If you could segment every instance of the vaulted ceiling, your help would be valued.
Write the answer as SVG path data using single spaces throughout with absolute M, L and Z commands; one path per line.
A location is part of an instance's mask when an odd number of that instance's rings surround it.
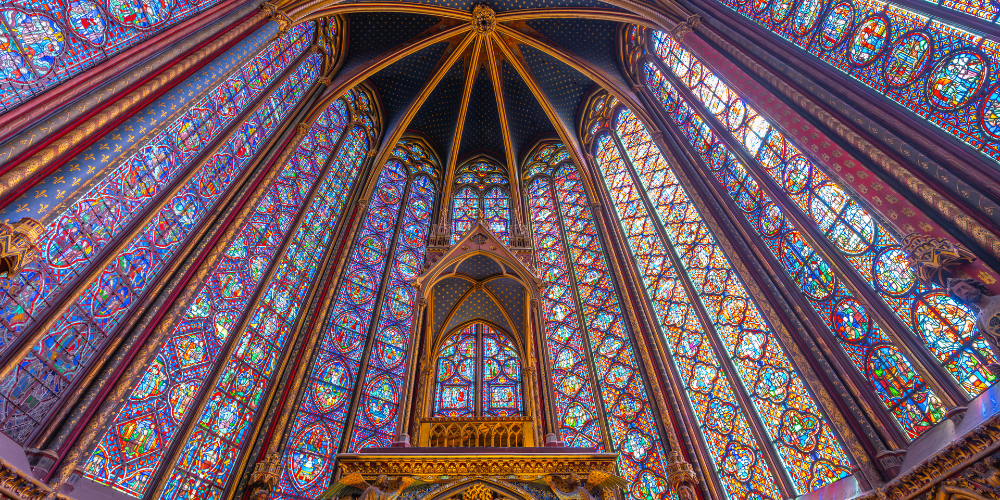
M 287 0 L 277 6 L 294 22 L 337 14 L 347 20 L 346 49 L 341 69 L 329 88 L 327 98 L 334 97 L 365 80 L 379 95 L 387 127 L 385 144 L 393 144 L 406 132 L 419 132 L 437 149 L 446 167 L 445 187 L 450 185 L 456 165 L 475 154 L 486 153 L 508 164 L 510 178 L 518 179 L 517 168 L 538 138 L 558 136 L 579 160 L 580 148 L 574 139 L 577 115 L 588 92 L 597 84 L 628 101 L 635 99 L 617 63 L 618 28 L 623 24 L 637 24 L 665 29 L 686 18 L 686 13 L 670 2 L 654 4 L 639 0 L 436 0 L 390 1 Z

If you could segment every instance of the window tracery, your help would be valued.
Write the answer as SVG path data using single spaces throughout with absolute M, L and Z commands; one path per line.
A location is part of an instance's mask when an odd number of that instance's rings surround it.
M 592 447 L 619 453 L 619 468 L 631 485 L 629 493 L 632 498 L 662 497 L 668 494 L 665 470 L 665 454 L 656 425 L 646 382 L 639 371 L 637 359 L 618 298 L 583 183 L 565 148 L 559 143 L 542 143 L 525 164 L 523 177 L 526 182 L 536 250 L 537 268 L 544 283 L 541 293 L 546 352 L 548 356 L 560 436 L 569 446 Z M 601 419 L 606 420 L 606 431 L 602 431 Z
M 910 331 L 904 332 L 919 339 L 973 398 L 986 389 L 995 377 L 985 368 L 992 356 L 975 327 L 975 318 L 968 310 L 951 300 L 943 289 L 922 283 L 909 265 L 898 239 L 763 117 L 667 34 L 655 33 L 651 42 L 664 65 L 725 129 L 717 132 L 698 108 L 687 101 L 651 60 L 644 67 L 646 83 L 712 171 L 715 178 L 729 190 L 750 220 L 759 216 L 761 221 L 752 224 L 768 245 L 775 257 L 790 270 L 807 264 L 819 271 L 794 277 L 861 372 L 874 375 L 875 390 L 911 439 L 943 417 L 944 407 L 902 352 L 889 345 L 878 319 L 855 299 L 835 290 L 844 287 L 825 261 L 805 242 L 783 210 L 800 210 L 805 219 L 812 222 Z M 789 196 L 795 206 L 779 208 L 761 188 L 753 170 L 742 166 L 719 134 L 727 134 L 773 181 L 773 185 Z M 753 197 L 741 192 L 740 182 L 754 190 Z M 767 212 L 751 216 L 757 202 Z M 912 387 L 915 392 L 897 390 Z M 833 303 L 835 294 L 843 298 Z
M 277 357 L 299 312 L 301 298 L 318 269 L 319 261 L 364 160 L 373 132 L 351 122 L 349 115 L 370 112 L 362 93 L 352 91 L 326 109 L 307 133 L 201 285 L 201 289 L 159 349 L 155 359 L 130 394 L 85 466 L 85 476 L 135 496 L 145 495 L 157 470 L 162 466 L 175 439 L 188 439 L 169 479 L 165 495 L 178 498 L 212 496 L 225 487 L 240 450 L 239 442 L 254 420 L 257 408 L 267 391 Z M 293 223 L 331 156 L 332 162 L 283 255 L 272 265 L 284 238 L 293 230 Z M 208 405 L 199 413 L 192 405 L 206 389 L 211 368 L 221 363 L 225 366 L 221 379 L 215 382 Z M 265 291 L 243 327 L 239 319 L 245 315 L 253 297 L 271 268 L 277 269 L 267 282 Z M 201 415 L 191 436 L 177 436 L 184 424 L 196 415 Z M 224 361 L 221 357 L 235 345 L 235 349 Z
M 623 231 L 669 351 L 668 355 L 679 376 L 710 456 L 729 496 L 736 498 L 781 498 L 781 475 L 786 474 L 795 493 L 803 494 L 847 476 L 853 466 L 836 434 L 757 305 L 674 172 L 642 124 L 612 97 L 592 100 L 587 135 Z
M 472 323 L 451 335 L 439 349 L 436 366 L 437 370 L 433 416 L 461 417 L 476 416 L 494 417 L 522 415 L 524 411 L 521 362 L 517 349 L 509 337 L 485 323 Z
M 416 293 L 411 283 L 423 263 L 437 188 L 439 163 L 426 146 L 414 139 L 404 139 L 397 145 L 389 159 L 381 169 L 375 189 L 357 235 L 314 359 L 308 372 L 305 393 L 297 410 L 284 447 L 281 481 L 271 498 L 315 498 L 329 485 L 334 457 L 344 444 L 340 440 L 349 424 L 346 448 L 353 451 L 365 446 L 389 446 L 395 437 L 398 412 L 416 304 Z M 347 414 L 358 382 L 363 389 L 354 416 Z M 364 344 L 369 335 L 376 335 L 369 350 Z M 363 359 L 367 360 L 365 373 L 360 373 Z
M 510 245 L 510 207 L 511 201 L 506 171 L 500 167 L 492 160 L 484 157 L 469 161 L 457 170 L 454 182 L 456 190 L 452 200 L 452 244 L 456 243 L 475 223 L 478 217 L 482 216 L 487 226 L 502 243 Z
M 34 323 L 47 320 L 53 299 L 78 279 L 105 247 L 114 244 L 134 220 L 146 215 L 154 198 L 179 179 L 183 182 L 169 201 L 157 212 L 45 332 L 17 369 L 0 383 L 0 396 L 4 401 L 1 417 L 4 433 L 20 443 L 27 439 L 73 380 L 97 354 L 141 296 L 168 265 L 170 260 L 247 166 L 320 74 L 320 56 L 309 56 L 295 68 L 241 125 L 233 127 L 233 119 L 267 88 L 262 84 L 285 73 L 281 70 L 310 44 L 311 26 L 305 26 L 280 37 L 164 131 L 47 227 L 42 255 L 12 279 L 1 279 L 0 315 L 5 318 L 3 350 L 9 349 Z M 200 164 L 192 163 L 210 142 L 232 127 L 231 133 L 216 153 Z M 262 76 L 260 66 L 270 68 Z M 261 80 L 251 85 L 248 79 Z M 53 367 L 48 360 L 58 361 Z

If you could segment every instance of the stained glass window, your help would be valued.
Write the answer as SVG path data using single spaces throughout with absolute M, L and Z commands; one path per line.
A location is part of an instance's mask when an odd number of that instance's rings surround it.
M 571 446 L 590 446 L 619 453 L 619 468 L 630 484 L 629 496 L 636 499 L 662 498 L 667 495 L 664 451 L 650 404 L 646 381 L 641 376 L 612 278 L 580 176 L 562 144 L 544 144 L 528 159 L 524 175 L 527 181 L 538 267 L 544 282 L 542 291 L 546 344 L 561 437 Z M 602 439 L 600 419 L 606 420 L 608 440 Z M 595 405 L 594 387 L 602 405 L 599 410 Z
M 653 44 L 668 69 L 723 126 L 726 133 L 756 161 L 777 187 L 790 197 L 795 205 L 785 210 L 800 210 L 803 216 L 817 225 L 836 250 L 842 253 L 864 281 L 876 292 L 896 315 L 954 376 L 971 396 L 976 396 L 988 387 L 994 378 L 985 367 L 992 355 L 974 325 L 974 316 L 966 309 L 953 302 L 943 289 L 931 287 L 919 281 L 908 263 L 897 238 L 823 171 L 803 154 L 775 127 L 668 35 L 656 33 Z M 719 141 L 704 118 L 653 65 L 646 65 L 646 78 L 654 92 L 665 105 L 677 110 L 671 117 L 715 168 L 720 179 L 726 175 L 718 171 L 732 154 Z M 897 415 L 906 430 L 913 436 L 941 417 L 940 403 L 919 397 L 907 416 Z M 901 353 L 884 351 L 890 359 L 902 359 L 905 364 L 888 363 L 898 374 L 894 383 L 887 380 L 878 383 L 888 388 L 907 380 L 923 385 Z M 833 316 L 835 333 L 848 336 L 842 317 L 855 317 L 853 298 L 845 307 L 843 316 Z M 773 205 L 770 230 L 777 232 L 785 216 Z M 867 334 L 870 322 L 867 312 L 857 308 L 859 323 Z M 832 291 L 836 281 L 831 275 L 818 283 Z M 873 338 L 885 338 L 880 332 L 872 330 Z M 813 295 L 826 297 L 824 290 L 816 290 Z M 757 185 L 749 171 L 744 173 Z
M 788 18 L 776 19 L 765 9 L 757 10 L 746 0 L 717 0 L 723 4 L 897 103 L 995 160 L 1000 161 L 1000 85 L 987 68 L 996 67 L 1000 58 L 1000 39 L 982 35 L 959 26 L 883 0 L 803 0 Z M 929 0 L 929 4 L 936 4 L 991 21 L 999 21 L 1000 5 L 992 0 Z
M 188 480 L 172 479 L 171 490 L 179 499 L 207 493 L 224 485 L 236 447 L 232 447 L 232 437 L 245 430 L 272 374 L 275 348 L 283 344 L 290 320 L 297 314 L 302 288 L 316 273 L 320 251 L 346 201 L 368 147 L 366 132 L 358 127 L 350 131 L 299 226 L 247 328 L 239 335 L 233 336 L 253 297 L 319 176 L 348 121 L 347 104 L 339 99 L 320 116 L 262 197 L 204 281 L 181 321 L 173 328 L 143 376 L 124 403 L 85 467 L 85 476 L 137 496 L 145 494 L 184 422 L 191 416 L 192 404 L 205 387 L 208 375 L 231 343 L 239 341 L 235 357 L 227 360 L 223 379 L 212 398 L 212 408 L 219 420 L 202 420 L 186 450 L 185 460 L 191 459 L 190 451 L 200 440 L 205 442 L 196 468 L 192 461 L 184 462 Z
M 125 1 L 115 0 L 25 0 L 8 5 L 0 10 L 0 61 L 0 112 L 5 112 L 38 94 L 78 74 L 181 21 L 216 4 L 220 0 L 179 0 L 175 1 L 153 0 Z
M 419 143 L 403 139 L 380 171 L 375 190 L 360 226 L 308 376 L 306 389 L 285 444 L 281 480 L 271 498 L 316 498 L 328 485 L 333 472 L 333 460 L 340 447 L 356 382 L 365 387 L 347 442 L 351 451 L 367 445 L 386 446 L 396 437 L 396 422 L 416 301 L 416 293 L 411 284 L 423 263 L 440 164 Z M 375 335 L 371 348 L 366 351 L 366 338 Z M 369 370 L 358 376 L 364 358 Z
M 509 244 L 510 222 L 510 196 L 506 171 L 491 160 L 479 158 L 469 161 L 457 170 L 454 183 L 456 191 L 452 198 L 452 244 L 456 243 L 475 223 L 478 217 L 482 216 L 487 226 L 502 243 Z
M 670 351 L 670 358 L 680 376 L 723 485 L 732 498 L 780 497 L 772 462 L 783 467 L 797 493 L 805 493 L 849 475 L 851 463 L 825 416 L 753 299 L 687 193 L 641 123 L 632 114 L 612 101 L 606 105 L 613 109 L 608 132 L 599 132 L 594 144 L 601 173 Z M 750 424 L 764 429 L 767 441 L 761 442 L 750 430 Z M 682 281 L 687 281 L 697 298 L 690 297 Z M 745 401 L 736 396 L 734 386 L 749 397 Z M 773 456 L 773 461 L 764 460 L 763 453 Z
M 508 336 L 484 323 L 473 323 L 452 334 L 440 347 L 436 364 L 437 372 L 433 415 L 454 417 L 471 416 L 496 417 L 522 415 L 524 406 L 522 392 L 522 366 L 517 349 Z
M 153 196 L 176 179 L 183 179 L 178 189 L 133 238 L 49 328 L 12 374 L 1 382 L 3 433 L 22 443 L 47 414 L 63 392 L 115 332 L 120 321 L 139 300 L 218 201 L 317 78 L 321 63 L 320 56 L 310 56 L 291 72 L 242 124 L 236 127 L 215 154 L 201 164 L 192 163 L 197 148 L 172 162 L 174 153 L 155 153 L 175 146 L 151 144 L 130 160 L 128 168 L 107 179 L 47 228 L 45 253 L 13 280 L 5 280 L 2 315 L 10 323 L 6 328 L 7 339 L 14 339 L 30 325 L 47 316 L 52 299 L 82 274 L 101 248 L 111 245 L 132 220 L 144 214 Z M 217 120 L 221 126 L 233 118 L 215 118 L 206 113 L 199 128 L 210 129 Z M 178 141 L 184 136 L 172 127 L 165 132 L 165 140 Z M 300 34 L 291 40 L 304 40 L 302 50 L 309 41 Z M 178 128 L 191 117 L 187 115 L 176 124 Z M 275 50 L 290 42 L 273 44 Z M 197 107 L 191 111 L 196 116 L 201 114 Z M 52 366 L 48 360 L 63 360 Z

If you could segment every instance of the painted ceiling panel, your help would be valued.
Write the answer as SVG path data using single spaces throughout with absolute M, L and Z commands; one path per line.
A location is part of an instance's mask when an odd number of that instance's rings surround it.
M 343 73 L 364 63 L 398 45 L 403 43 L 420 34 L 438 23 L 439 19 L 435 17 L 415 14 L 379 13 L 355 13 L 349 15 L 348 49 L 344 66 L 339 72 Z
M 459 265 L 458 272 L 474 278 L 478 281 L 482 281 L 486 278 L 495 275 L 504 274 L 499 264 L 490 258 L 480 254 L 465 260 Z
M 408 57 L 388 67 L 368 80 L 377 91 L 385 111 L 385 121 L 391 128 L 404 112 L 432 74 L 434 69 L 448 46 L 448 42 L 443 42 L 431 46 Z
M 516 333 L 520 330 L 513 329 L 501 311 L 501 306 L 482 290 L 475 290 L 460 304 L 457 310 L 445 327 L 445 331 L 450 331 L 464 322 L 479 318 L 485 319 L 495 324 L 500 326 L 510 333 Z
M 556 133 L 543 109 L 515 69 L 508 62 L 504 61 L 502 73 L 505 100 L 511 132 L 513 150 L 519 163 L 521 162 L 524 149 L 529 146 L 531 141 L 543 134 Z
M 497 297 L 510 316 L 513 322 L 519 327 L 523 326 L 524 314 L 524 287 L 517 281 L 511 278 L 505 277 L 488 281 L 485 285 L 493 295 Z
M 434 285 L 434 332 L 440 331 L 441 327 L 446 319 L 448 314 L 465 292 L 472 286 L 472 282 L 461 278 L 447 278 Z
M 496 99 L 487 67 L 482 67 L 477 76 L 471 97 L 459 154 L 460 159 L 471 153 L 482 150 L 492 153 L 496 157 L 503 158 L 505 149 L 496 103 Z
M 471 11 L 474 5 L 486 4 L 498 12 L 528 8 L 576 7 L 591 7 L 608 9 L 613 7 L 599 0 L 535 0 L 528 2 L 521 0 L 493 0 L 486 2 L 479 0 L 403 0 L 423 4 L 445 7 L 467 11 Z M 347 3 L 362 3 L 375 0 L 352 0 Z
M 520 49 L 539 86 L 546 95 L 567 128 L 575 131 L 576 115 L 585 94 L 594 84 L 590 79 L 553 57 L 541 51 L 525 45 L 521 45 Z
M 548 19 L 527 22 L 529 26 L 534 29 L 543 37 L 592 64 L 620 83 L 624 87 L 628 87 L 621 75 L 617 59 L 616 39 L 618 22 L 584 19 Z M 568 71 L 574 71 L 567 67 Z
M 429 97 L 427 101 L 414 118 L 408 128 L 425 134 L 433 146 L 447 158 L 458 118 L 467 63 L 463 60 L 459 60 L 448 72 Z

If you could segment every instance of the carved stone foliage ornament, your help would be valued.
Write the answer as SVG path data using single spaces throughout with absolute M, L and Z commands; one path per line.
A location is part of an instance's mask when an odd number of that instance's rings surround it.
M 951 275 L 949 268 L 955 266 L 973 262 L 976 258 L 970 251 L 960 244 L 954 243 L 945 238 L 934 238 L 918 233 L 912 233 L 904 238 L 903 246 L 910 263 L 918 277 L 926 283 L 933 283 L 944 287 L 946 281 Z
M 12 225 L 4 222 L 0 222 L 0 275 L 12 276 L 20 272 L 24 264 L 34 259 L 39 253 L 38 241 L 44 230 L 43 226 L 33 218 L 23 218 Z

